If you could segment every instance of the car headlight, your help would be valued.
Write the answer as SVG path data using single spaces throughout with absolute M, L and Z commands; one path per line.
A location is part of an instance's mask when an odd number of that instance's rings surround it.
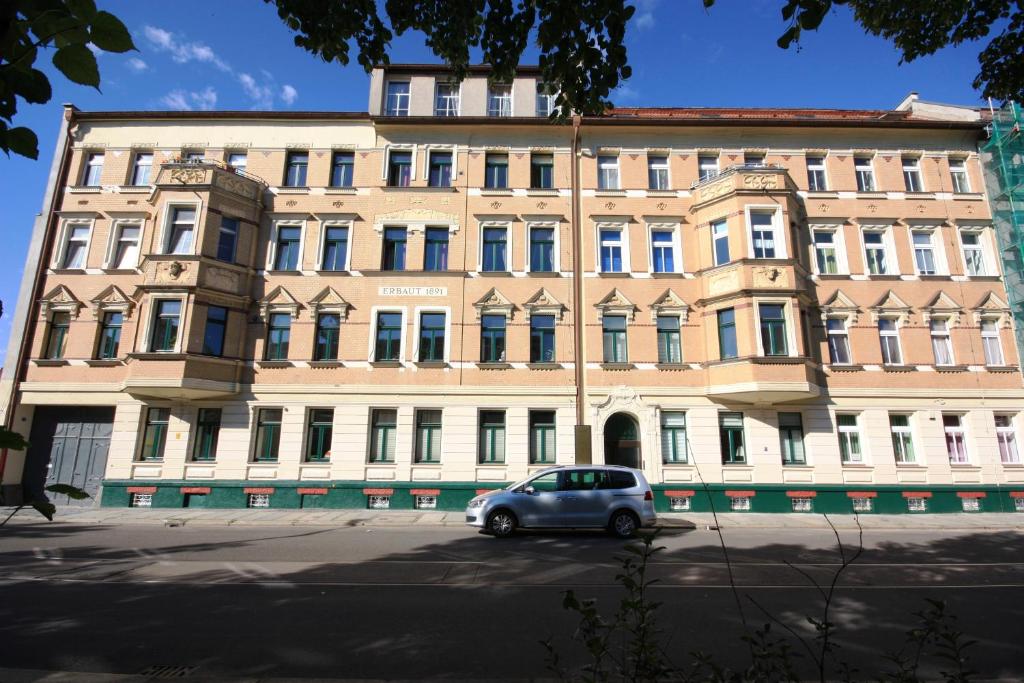
M 468 504 L 468 508 L 478 508 L 483 506 L 486 500 L 482 498 L 476 498 L 471 500 Z

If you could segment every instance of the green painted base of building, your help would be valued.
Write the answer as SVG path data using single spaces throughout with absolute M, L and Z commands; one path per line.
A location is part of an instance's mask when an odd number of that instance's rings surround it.
M 653 485 L 657 512 L 716 512 L 867 514 L 982 512 L 1024 512 L 1024 486 L 958 486 L 946 485 L 912 486 L 890 485 L 859 486 L 837 485 L 799 486 L 780 484 L 751 484 L 743 486 L 712 484 L 706 487 L 675 484 Z M 252 507 L 268 507 L 274 509 L 369 509 L 372 503 L 394 510 L 433 509 L 459 512 L 478 492 L 503 485 L 472 482 L 447 482 L 443 483 L 340 481 L 322 482 L 276 481 L 272 483 L 248 481 L 196 481 L 172 480 L 155 482 L 120 480 L 108 480 L 103 483 L 101 502 L 103 507 L 206 508 L 230 509 Z

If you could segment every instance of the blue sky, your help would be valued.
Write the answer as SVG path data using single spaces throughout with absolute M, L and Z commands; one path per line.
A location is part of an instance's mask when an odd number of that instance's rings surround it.
M 102 92 L 74 85 L 55 73 L 45 52 L 40 62 L 50 77 L 55 95 L 48 105 L 21 105 L 14 124 L 31 126 L 40 136 L 40 161 L 0 157 L 4 210 L 0 215 L 0 229 L 8 256 L 0 273 L 0 297 L 7 312 L 0 321 L 0 348 L 6 348 L 33 219 L 39 210 L 58 131 L 62 103 L 70 102 L 84 110 L 245 109 L 366 110 L 368 77 L 358 65 L 328 65 L 293 45 L 291 33 L 277 17 L 275 7 L 259 0 L 147 2 L 123 0 L 98 0 L 98 6 L 119 16 L 132 31 L 139 53 L 99 54 Z M 951 48 L 911 64 L 899 65 L 899 54 L 885 41 L 865 35 L 843 7 L 827 17 L 821 31 L 805 34 L 800 50 L 780 50 L 774 43 L 785 27 L 778 12 L 784 0 L 721 0 L 707 13 L 699 0 L 634 0 L 639 7 L 626 36 L 633 76 L 612 99 L 620 106 L 730 106 L 892 108 L 912 89 L 928 100 L 979 104 L 980 96 L 970 85 L 977 71 L 977 44 Z M 392 44 L 392 62 L 437 62 L 419 34 L 407 34 Z M 528 52 L 524 62 L 535 62 L 535 53 Z

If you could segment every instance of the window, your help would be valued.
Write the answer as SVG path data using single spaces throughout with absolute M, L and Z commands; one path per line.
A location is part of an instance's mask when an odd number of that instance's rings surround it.
M 749 167 L 761 167 L 765 166 L 765 154 L 758 152 L 746 152 L 744 155 L 744 166 Z
M 291 313 L 272 313 L 269 318 L 265 359 L 270 361 L 279 360 L 287 360 L 290 340 L 291 318 Z
M 1016 497 L 1012 500 L 1014 500 L 1014 508 L 1015 512 L 1024 512 L 1024 497 Z
M 508 155 L 499 153 L 487 153 L 485 160 L 485 188 L 490 189 L 506 189 L 508 186 Z
M 177 341 L 182 302 L 178 300 L 156 300 L 154 308 L 153 328 L 150 341 L 150 352 L 170 352 L 175 350 Z
M 488 116 L 497 117 L 507 117 L 512 115 L 512 88 L 511 84 L 501 84 L 495 83 L 489 85 L 488 96 Z
M 202 354 L 219 357 L 223 355 L 227 328 L 228 312 L 226 308 L 218 306 L 208 306 L 207 311 L 206 322 L 204 332 Z
M 882 358 L 884 365 L 902 365 L 902 357 L 899 337 L 898 324 L 896 320 L 891 318 L 883 318 L 878 320 L 878 325 L 880 340 Z
M 912 434 L 908 415 L 902 414 L 890 414 L 889 420 L 894 453 L 896 462 L 902 464 L 913 464 L 915 459 Z
M 1020 457 L 1016 440 L 1016 432 L 1013 425 L 1013 416 L 1006 414 L 997 414 L 994 416 L 996 436 L 1000 455 L 1000 461 L 1005 464 L 1020 464 Z
M 605 363 L 627 363 L 627 338 L 626 334 L 627 322 L 625 316 L 611 315 L 605 315 L 602 320 L 603 338 L 603 358 Z
M 797 512 L 812 512 L 813 508 L 813 499 L 809 497 L 791 497 L 791 503 L 792 511 Z
M 713 245 L 713 264 L 717 266 L 730 262 L 728 235 L 728 225 L 725 219 L 711 222 L 711 229 Z
M 132 493 L 129 505 L 131 507 L 152 507 L 153 493 Z
M 623 272 L 623 251 L 624 241 L 622 228 L 611 228 L 599 230 L 600 240 L 600 250 L 601 272 L 608 273 L 614 273 Z
M 856 415 L 850 414 L 841 414 L 836 416 L 841 459 L 842 463 L 863 463 L 863 457 L 860 444 L 859 429 Z
M 723 464 L 742 464 L 746 462 L 743 429 L 743 414 L 736 412 L 721 412 L 719 416 L 720 448 Z
M 452 152 L 446 152 L 434 151 L 429 154 L 429 162 L 428 185 L 431 187 L 450 187 L 452 184 L 452 175 L 453 157 Z
M 920 496 L 911 496 L 906 498 L 909 512 L 927 512 L 927 498 Z
M 88 246 L 91 229 L 90 225 L 76 224 L 70 224 L 67 229 L 63 258 L 60 267 L 66 269 L 84 269 L 86 265 Z
M 550 363 L 555 362 L 555 315 L 532 315 L 530 319 L 530 363 Z
M 752 240 L 754 258 L 777 258 L 776 237 L 774 223 L 775 211 L 749 211 L 749 222 Z M 781 247 L 779 251 L 781 256 Z
M 966 497 L 961 499 L 962 509 L 965 512 L 976 512 L 981 511 L 981 498 L 977 497 Z
M 935 250 L 933 242 L 933 231 L 912 231 L 912 236 L 915 258 L 915 267 L 918 275 L 933 275 L 937 273 L 936 266 Z
M 410 89 L 410 82 L 406 81 L 393 81 L 387 83 L 386 93 L 385 112 L 386 116 L 409 116 Z
M 349 229 L 344 226 L 326 226 L 325 230 L 323 247 L 322 270 L 336 272 L 345 270 L 347 266 Z
M 604 190 L 619 190 L 619 161 L 617 156 L 606 155 L 598 156 L 598 188 Z
M 64 358 L 66 344 L 70 323 L 70 313 L 64 312 L 57 312 L 52 315 L 50 323 L 46 348 L 45 358 L 50 359 L 60 359 Z
M 420 314 L 420 328 L 418 358 L 419 362 L 443 362 L 445 358 L 445 331 L 446 317 L 444 313 L 426 312 Z
M 197 415 L 196 432 L 192 454 L 193 461 L 211 461 L 215 460 L 223 410 L 219 408 L 200 408 Z
M 239 224 L 238 219 L 226 217 L 222 217 L 218 235 L 218 241 L 216 258 L 221 261 L 231 263 L 235 262 Z
M 479 441 L 478 446 L 479 460 L 481 464 L 500 463 L 505 463 L 505 411 L 481 411 L 479 418 Z
M 884 231 L 872 230 L 863 232 L 863 236 L 865 251 L 865 258 L 869 274 L 874 275 L 884 275 L 888 274 L 887 257 L 886 235 Z
M 735 511 L 751 511 L 751 496 L 732 496 L 730 499 L 730 510 Z
M 367 498 L 368 509 L 390 509 L 390 496 L 382 495 L 369 495 Z
M 449 229 L 444 227 L 426 228 L 425 235 L 424 271 L 444 271 L 448 269 Z
M 947 452 L 950 463 L 957 464 L 965 464 L 969 461 L 966 448 L 965 435 L 961 416 L 956 414 L 943 414 L 942 418 L 945 435 Z
M 679 316 L 659 315 L 656 320 L 658 355 L 658 363 L 663 364 L 677 364 L 682 362 L 681 355 L 680 322 Z
M 555 232 L 553 228 L 547 227 L 530 227 L 530 272 L 554 272 L 554 242 Z
M 852 509 L 854 513 L 860 513 L 871 512 L 873 508 L 872 498 L 863 496 L 859 496 L 851 498 Z
M 686 425 L 686 413 L 681 411 L 661 411 L 661 447 L 663 462 L 668 464 L 688 463 Z
M 135 156 L 132 172 L 131 181 L 131 186 L 141 186 L 148 185 L 150 177 L 153 160 L 153 154 L 148 152 L 138 152 Z
M 314 361 L 337 361 L 339 352 L 340 316 L 336 313 L 325 313 L 317 315 L 316 340 L 314 355 Z
M 818 273 L 828 275 L 837 274 L 839 270 L 836 245 L 836 232 L 833 230 L 819 230 L 815 229 L 812 233 L 817 267 Z
M 981 320 L 981 334 L 985 358 L 985 364 L 988 366 L 1002 366 L 1004 361 L 998 325 L 998 320 L 993 319 Z
M 783 304 L 759 304 L 758 309 L 760 321 L 760 335 L 763 355 L 770 356 L 783 356 L 788 355 L 786 332 L 785 308 Z
M 852 363 L 848 332 L 846 326 L 846 320 L 842 318 L 828 318 L 826 321 L 826 328 L 830 357 L 830 362 L 833 364 L 846 365 Z
M 718 157 L 710 155 L 698 155 L 698 161 L 699 181 L 705 181 L 713 178 L 717 176 L 719 171 Z
M 401 271 L 405 270 L 405 261 L 407 241 L 407 232 L 405 228 L 392 228 L 384 228 L 382 269 L 388 271 Z
M 549 117 L 556 109 L 556 100 L 557 96 L 548 85 L 538 82 L 536 85 L 536 116 L 541 117 Z
M 436 463 L 440 461 L 441 453 L 442 421 L 442 410 L 416 410 L 416 441 L 415 460 L 419 463 Z
M 855 172 L 858 192 L 875 192 L 875 185 L 872 161 L 872 157 L 868 156 L 856 156 L 854 159 Z
M 168 233 L 165 246 L 165 253 L 186 255 L 191 253 L 196 220 L 196 208 L 170 207 L 170 217 Z
M 104 160 L 104 154 L 100 153 L 91 153 L 87 155 L 82 178 L 82 185 L 88 187 L 99 187 L 101 182 L 101 178 Z
M 902 159 L 902 165 L 905 187 L 907 192 L 921 192 L 923 188 L 920 166 L 920 158 L 904 156 Z
M 205 152 L 197 150 L 183 150 L 181 154 L 182 161 L 186 163 L 199 163 L 203 161 Z
M 825 163 L 825 158 L 821 156 L 808 156 L 806 159 L 807 166 L 808 186 L 809 190 L 813 192 L 822 192 L 827 191 L 827 185 Z
M 115 269 L 132 269 L 137 267 L 140 253 L 140 240 L 141 226 L 137 224 L 118 223 L 115 227 L 113 244 L 108 267 Z
M 276 462 L 278 457 L 283 409 L 279 408 L 260 408 L 257 412 L 257 431 L 255 445 L 254 460 L 258 462 Z
M 402 314 L 397 312 L 380 312 L 377 316 L 377 328 L 374 360 L 380 362 L 400 360 L 402 325 Z
M 682 512 L 691 510 L 691 496 L 685 496 L 683 497 L 669 497 L 669 512 Z
M 951 344 L 948 320 L 943 318 L 933 318 L 929 321 L 932 346 L 936 365 L 941 366 L 948 366 L 954 364 L 953 349 Z
M 163 460 L 170 412 L 168 408 L 157 408 L 147 407 L 141 451 L 138 459 L 144 461 Z
M 354 153 L 351 151 L 335 151 L 332 156 L 331 177 L 330 185 L 333 187 L 348 188 L 353 186 L 354 178 Z
M 247 155 L 243 152 L 233 152 L 228 154 L 227 161 L 228 166 L 237 173 L 244 173 L 247 168 Z
M 460 108 L 460 85 L 457 83 L 439 83 L 436 84 L 435 101 L 435 116 L 458 116 Z
M 984 256 L 984 251 L 982 243 L 982 234 L 977 231 L 961 231 L 960 235 L 967 275 L 972 276 L 983 276 L 988 274 Z
M 542 153 L 531 153 L 530 163 L 531 165 L 531 182 L 530 187 L 533 189 L 552 189 L 554 185 L 553 180 L 554 163 L 552 154 Z
M 529 416 L 530 442 L 530 450 L 529 455 L 531 464 L 541 464 L 554 463 L 556 459 L 556 438 L 555 411 L 530 411 Z
M 287 187 L 305 187 L 307 183 L 308 156 L 308 152 L 302 151 L 296 151 L 287 153 L 284 185 Z
M 117 358 L 120 339 L 123 321 L 123 314 L 119 312 L 111 312 L 104 313 L 101 323 L 97 358 L 109 360 Z
M 737 358 L 738 354 L 737 340 L 735 320 L 735 312 L 733 308 L 719 310 L 717 313 L 717 321 L 720 355 L 721 359 Z
M 388 169 L 387 182 L 388 186 L 397 187 L 409 187 L 411 183 L 412 171 L 412 151 L 390 150 L 388 157 Z
M 299 261 L 301 246 L 302 228 L 298 226 L 278 225 L 277 230 L 273 269 L 280 271 L 297 271 L 299 267 Z
M 652 266 L 653 272 L 660 273 L 671 273 L 676 272 L 675 255 L 675 238 L 674 231 L 670 230 L 651 230 L 651 236 L 652 258 Z
M 482 254 L 482 272 L 503 272 L 507 270 L 506 260 L 507 232 L 507 227 L 483 227 Z
M 801 465 L 806 464 L 806 458 L 803 441 L 804 437 L 802 425 L 802 417 L 800 413 L 778 413 L 780 441 L 783 465 L 790 465 L 796 464 Z
M 662 191 L 669 190 L 669 171 L 668 156 L 659 154 L 655 155 L 648 154 L 648 189 L 653 190 Z
M 308 412 L 306 435 L 306 461 L 324 461 L 330 459 L 332 442 L 334 409 L 312 409 Z
M 489 363 L 505 362 L 505 347 L 506 317 L 502 315 L 481 315 L 481 362 Z
M 395 461 L 396 443 L 396 425 L 397 411 L 393 409 L 373 409 L 371 420 L 371 436 L 369 462 L 391 463 Z
M 966 160 L 962 158 L 950 158 L 949 163 L 953 192 L 956 193 L 968 193 L 971 191 L 966 166 Z

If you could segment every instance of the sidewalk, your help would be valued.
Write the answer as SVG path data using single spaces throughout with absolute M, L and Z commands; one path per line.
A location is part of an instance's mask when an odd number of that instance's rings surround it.
M 465 527 L 463 512 L 411 510 L 406 511 L 348 510 L 163 509 L 59 507 L 54 523 L 101 525 L 224 526 L 409 527 Z M 828 518 L 838 529 L 856 529 L 858 519 L 863 529 L 944 530 L 1024 530 L 1024 513 L 947 513 L 937 514 L 864 515 L 856 518 L 852 515 L 836 515 Z M 718 525 L 724 529 L 829 529 L 828 521 L 821 514 L 718 513 Z M 704 529 L 716 523 L 711 513 L 659 513 L 659 527 L 682 529 Z M 10 524 L 49 524 L 46 520 L 32 509 L 23 509 L 11 520 Z

